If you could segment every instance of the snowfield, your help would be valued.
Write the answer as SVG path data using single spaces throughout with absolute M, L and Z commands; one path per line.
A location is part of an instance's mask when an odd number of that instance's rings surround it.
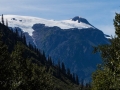
M 52 27 L 56 26 L 62 29 L 79 28 L 77 29 L 90 28 L 94 28 L 94 27 L 90 25 L 83 22 L 78 23 L 78 21 L 73 21 L 72 19 L 66 20 L 54 21 L 56 20 L 49 20 L 41 18 L 33 17 L 29 16 L 25 16 L 13 15 L 4 15 L 4 20 L 6 20 L 7 18 L 8 22 L 8 26 L 11 27 L 17 27 L 21 28 L 24 32 L 28 32 L 30 36 L 32 36 L 32 32 L 34 31 L 32 28 L 33 25 L 38 23 L 42 24 L 46 24 L 44 25 L 48 27 Z

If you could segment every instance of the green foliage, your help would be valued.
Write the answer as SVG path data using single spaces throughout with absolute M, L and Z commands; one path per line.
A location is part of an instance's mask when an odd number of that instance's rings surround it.
M 2 41 L 2 35 L 3 37 L 2 32 L 0 32 L 0 85 L 1 89 L 6 89 L 8 85 L 9 84 L 5 83 L 9 81 L 9 76 L 10 78 L 9 74 L 12 73 L 8 70 L 10 70 L 10 66 L 9 65 L 11 61 L 11 59 L 7 49 L 7 47 Z M 7 67 L 6 68 L 6 66 L 7 66 Z
M 110 80 L 108 76 L 109 76 L 107 72 L 102 70 L 98 70 L 93 74 L 92 78 L 93 78 L 92 86 L 93 84 L 93 90 L 109 90 L 109 86 L 111 81 Z
M 9 52 L 8 50 L 10 44 L 8 43 L 9 45 L 6 45 L 6 42 L 2 41 L 5 40 L 7 41 L 8 38 L 3 38 L 6 37 L 5 34 L 7 31 L 5 33 L 3 28 L 2 28 L 0 31 L 0 89 L 3 90 L 34 90 L 53 90 L 52 75 L 47 72 L 46 71 L 46 67 L 42 65 L 43 66 L 41 66 L 32 62 L 35 61 L 37 57 L 37 55 L 20 42 L 17 42 L 17 43 L 12 51 L 13 52 Z M 0 28 L 3 27 L 4 27 L 5 26 L 1 26 Z
M 120 88 L 120 14 L 116 14 L 114 22 L 115 27 L 116 31 L 116 34 L 117 36 L 111 39 L 111 43 L 110 45 L 106 45 L 98 46 L 99 47 L 95 48 L 95 52 L 100 52 L 101 54 L 102 60 L 103 58 L 103 63 L 100 65 L 99 66 L 98 70 L 95 70 L 97 71 L 93 73 L 92 80 L 93 80 L 92 83 L 92 89 L 95 90 L 119 90 Z
M 20 43 L 18 43 L 16 47 L 15 48 L 15 49 L 11 55 L 12 56 L 15 61 L 16 59 L 17 64 L 17 68 L 16 66 L 18 72 L 12 77 L 18 77 L 14 79 L 15 81 L 20 82 L 22 83 L 18 86 L 16 87 L 19 88 L 19 87 L 22 89 L 31 90 L 32 88 L 36 90 L 38 89 L 43 90 L 48 89 L 46 90 L 51 90 L 53 86 L 52 86 L 53 84 L 51 82 L 51 77 L 49 73 L 47 73 L 45 67 L 41 67 L 36 64 L 32 63 L 31 61 L 35 60 L 35 58 L 28 58 L 31 56 L 28 56 L 26 60 L 23 57 L 24 52 L 28 51 L 27 50 L 27 48 L 25 48 L 25 46 Z M 21 88 L 22 86 L 23 88 Z
M 116 13 L 115 19 L 114 22 L 115 29 L 116 31 L 115 30 L 116 35 L 120 38 L 120 14 Z

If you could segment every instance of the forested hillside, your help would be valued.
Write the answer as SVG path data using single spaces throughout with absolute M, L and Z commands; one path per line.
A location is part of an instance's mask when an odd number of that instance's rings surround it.
M 82 80 L 79 80 L 77 75 L 73 73 L 71 73 L 70 68 L 66 69 L 64 63 L 58 61 L 58 64 L 54 64 L 50 56 L 46 57 L 44 52 L 31 45 L 31 43 L 30 42 L 28 46 L 27 44 L 25 35 L 21 32 L 21 34 L 18 33 L 17 29 L 14 31 L 9 29 L 7 21 L 5 23 L 2 14 L 2 21 L 0 24 L 0 90 L 42 90 L 89 90 L 90 88 L 90 84 L 88 84 L 84 85 Z

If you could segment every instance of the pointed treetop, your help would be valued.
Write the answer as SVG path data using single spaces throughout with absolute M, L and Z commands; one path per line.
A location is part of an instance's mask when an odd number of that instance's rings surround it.
M 4 20 L 3 15 L 2 13 L 1 22 L 4 26 Z

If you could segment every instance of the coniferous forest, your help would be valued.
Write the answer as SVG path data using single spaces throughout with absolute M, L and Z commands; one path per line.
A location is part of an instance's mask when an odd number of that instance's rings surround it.
M 46 57 L 45 52 L 38 49 L 34 46 L 31 44 L 26 43 L 26 39 L 25 35 L 21 32 L 22 33 L 18 33 L 17 28 L 15 31 L 9 28 L 7 20 L 5 22 L 2 14 L 2 19 L 0 25 L 0 90 L 51 90 L 120 90 L 120 14 L 116 13 L 116 15 L 114 21 L 115 30 L 116 36 L 112 37 L 112 39 L 110 39 L 110 43 L 109 45 L 105 45 L 99 46 L 94 48 L 94 53 L 99 52 L 100 52 L 102 59 L 102 63 L 98 65 L 96 66 L 98 66 L 97 70 L 93 73 L 92 78 L 92 82 L 88 84 L 83 84 L 83 80 L 79 80 L 79 76 L 71 72 L 69 68 L 67 70 L 63 62 L 60 62 L 60 60 L 58 60 L 58 64 L 54 64 L 51 57 L 50 56 Z
M 13 30 L 8 27 L 8 23 L 6 19 L 6 21 L 4 21 L 4 16 L 2 15 L 0 26 L 0 90 L 88 90 L 91 88 L 90 84 L 83 84 L 82 78 L 81 80 L 79 80 L 79 76 L 71 72 L 69 68 L 66 69 L 66 68 L 63 62 L 58 61 L 58 64 L 54 64 L 51 57 L 50 56 L 46 57 L 45 54 L 45 52 L 38 49 L 30 43 L 28 43 L 27 44 L 25 35 L 21 32 L 20 34 L 17 29 L 15 30 Z

